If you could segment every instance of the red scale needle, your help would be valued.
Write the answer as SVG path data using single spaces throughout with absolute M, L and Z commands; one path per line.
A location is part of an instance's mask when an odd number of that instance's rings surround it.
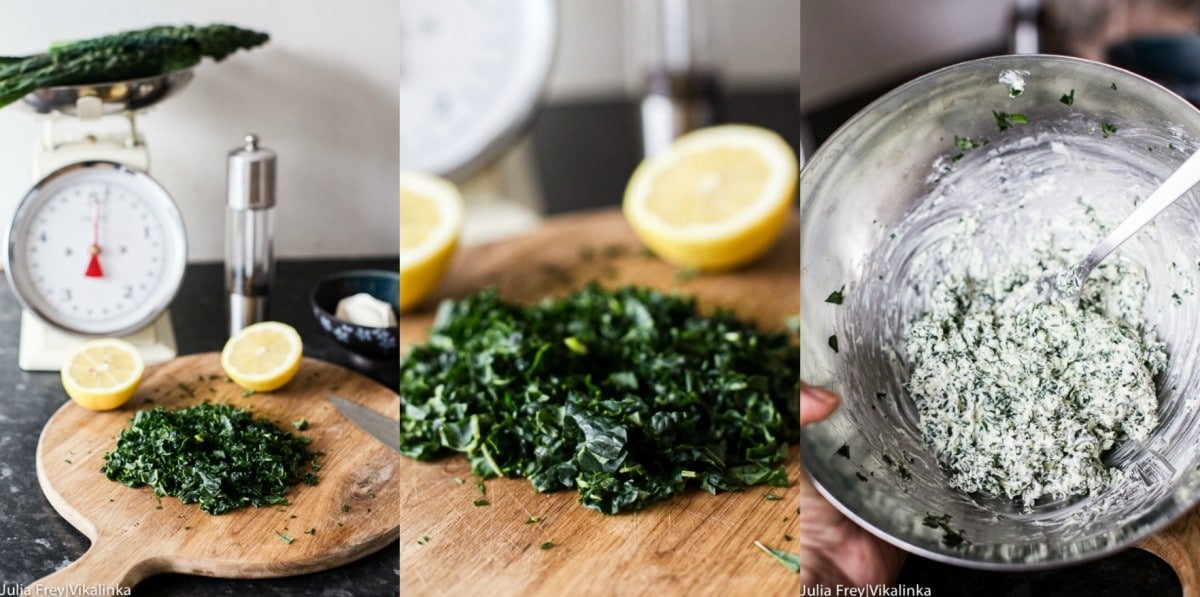
M 101 251 L 98 241 L 99 217 L 100 212 L 98 199 L 94 199 L 93 206 L 92 233 L 93 232 L 92 242 L 89 248 L 90 257 L 85 276 L 96 278 L 103 277 L 103 274 L 99 259 Z

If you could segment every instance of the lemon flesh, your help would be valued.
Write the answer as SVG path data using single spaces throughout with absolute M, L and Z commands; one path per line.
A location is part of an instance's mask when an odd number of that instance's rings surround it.
M 400 178 L 400 276 L 399 307 L 402 312 L 415 305 L 431 293 L 444 274 L 456 247 L 463 220 L 463 200 L 458 190 L 451 182 L 430 175 L 413 172 L 402 172 Z
M 798 177 L 798 164 L 793 151 L 778 135 L 766 129 L 743 125 L 723 125 L 699 130 L 681 137 L 667 150 L 642 162 L 631 177 L 624 196 L 623 209 L 629 223 L 644 244 L 663 259 L 681 265 L 710 270 L 730 269 L 756 260 L 774 244 L 782 230 L 793 201 Z
M 69 356 L 61 369 L 61 378 L 64 389 L 74 402 L 86 408 L 99 411 L 116 409 L 129 400 L 139 387 L 145 373 L 145 366 L 139 351 L 129 343 L 118 339 L 102 339 L 86 342 Z
M 260 392 L 272 391 L 281 387 L 293 378 L 299 369 L 302 358 L 302 341 L 297 331 L 289 325 L 278 322 L 261 322 L 244 328 L 228 340 L 221 353 L 221 365 L 226 374 L 236 383 L 245 389 Z

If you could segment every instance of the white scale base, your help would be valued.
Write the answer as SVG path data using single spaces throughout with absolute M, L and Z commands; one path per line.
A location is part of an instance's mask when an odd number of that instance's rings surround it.
M 22 314 L 18 361 L 20 368 L 27 371 L 59 371 L 68 356 L 82 344 L 95 338 L 68 333 L 47 324 L 30 312 L 23 310 Z M 177 356 L 177 346 L 168 311 L 163 313 L 153 324 L 121 338 L 138 348 L 147 366 L 167 361 Z
M 53 133 L 54 116 L 46 119 L 44 138 L 36 143 L 33 160 L 35 181 L 66 164 L 94 159 L 110 159 L 148 171 L 149 160 L 145 145 L 134 127 L 132 115 L 128 115 L 130 131 L 128 136 L 89 136 L 77 141 L 64 143 L 55 139 Z M 21 369 L 28 371 L 59 371 L 67 356 L 92 337 L 72 334 L 51 326 L 27 310 L 22 310 L 18 362 Z M 173 359 L 177 354 L 177 346 L 169 312 L 165 311 L 150 325 L 121 338 L 138 348 L 147 366 Z M 90 118 L 100 117 L 98 112 Z

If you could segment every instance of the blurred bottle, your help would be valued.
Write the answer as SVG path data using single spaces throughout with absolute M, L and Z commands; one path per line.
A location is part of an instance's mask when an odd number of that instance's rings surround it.
M 626 28 L 627 56 L 631 63 L 629 71 L 635 78 L 641 94 L 640 113 L 643 154 L 649 156 L 663 150 L 684 133 L 720 122 L 724 119 L 718 61 L 720 54 L 717 27 L 719 20 L 716 3 L 710 0 L 626 0 Z

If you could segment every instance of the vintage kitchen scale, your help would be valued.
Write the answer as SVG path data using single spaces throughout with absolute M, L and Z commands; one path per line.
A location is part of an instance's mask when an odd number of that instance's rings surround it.
M 449 178 L 459 184 L 467 205 L 463 242 L 469 244 L 491 241 L 535 225 L 540 199 L 533 160 L 532 143 L 525 137 L 548 79 L 557 42 L 558 10 L 555 0 L 484 1 L 448 0 L 441 2 L 401 2 L 400 103 L 400 169 L 417 170 Z
M 187 261 L 186 234 L 181 215 L 169 193 L 147 173 L 149 158 L 146 145 L 136 126 L 136 113 L 174 94 L 193 78 L 191 68 L 161 75 L 114 83 L 47 87 L 25 96 L 23 104 L 39 116 L 43 129 L 33 152 L 34 184 L 16 207 L 5 247 L 5 274 L 23 307 L 18 365 L 25 370 L 55 371 L 77 345 L 94 337 L 121 337 L 138 347 L 148 365 L 169 360 L 178 352 L 167 308 L 180 286 Z

